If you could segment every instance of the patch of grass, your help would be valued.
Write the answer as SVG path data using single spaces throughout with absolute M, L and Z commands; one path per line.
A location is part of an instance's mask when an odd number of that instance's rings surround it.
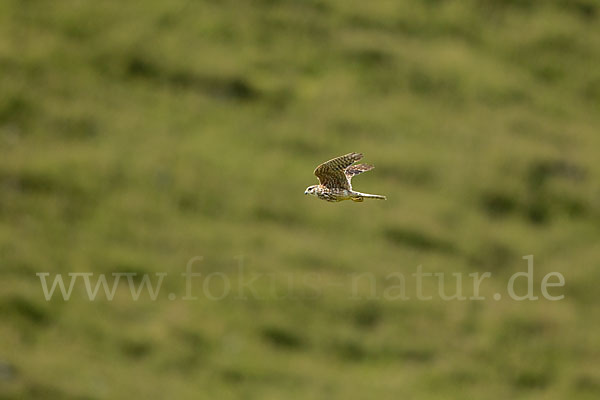
M 600 7 L 595 0 L 415 0 L 358 2 L 317 0 L 88 2 L 69 0 L 50 2 L 9 0 L 0 3 L 0 375 L 0 398 L 128 399 L 133 398 L 329 398 L 417 398 L 422 399 L 597 398 L 599 331 L 597 286 L 600 161 L 600 113 Z M 360 151 L 376 169 L 353 180 L 356 190 L 387 195 L 388 201 L 329 204 L 301 194 L 316 179 L 312 172 L 320 162 L 351 151 Z M 111 302 L 101 288 L 95 301 L 86 300 L 85 286 L 75 283 L 71 300 L 45 300 L 36 273 L 80 273 L 107 274 L 110 287 L 113 272 L 136 272 L 131 282 L 139 288 L 145 274 L 166 273 L 158 298 L 131 300 L 127 279 L 122 279 Z M 493 273 L 480 287 L 486 301 L 421 301 L 415 298 L 410 275 L 419 264 L 428 272 Z M 534 254 L 536 296 L 545 273 L 562 272 L 566 286 L 549 290 L 566 296 L 560 301 L 511 302 L 505 294 L 508 274 L 524 270 L 523 255 Z M 403 272 L 410 300 L 388 299 L 381 295 L 399 281 L 385 278 Z M 194 256 L 202 256 L 188 285 L 182 274 Z M 359 299 L 351 297 L 349 278 L 361 274 Z M 219 300 L 205 296 L 226 291 L 225 278 L 231 283 L 230 294 Z M 426 283 L 426 294 L 436 294 L 435 277 Z

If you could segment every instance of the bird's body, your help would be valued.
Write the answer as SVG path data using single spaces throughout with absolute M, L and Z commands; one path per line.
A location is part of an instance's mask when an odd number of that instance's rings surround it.
M 364 156 L 360 153 L 349 153 L 349 154 L 335 158 L 321 164 L 315 169 L 314 173 L 319 179 L 320 184 L 307 187 L 305 195 L 312 195 L 324 200 L 331 202 L 337 202 L 345 200 L 351 200 L 357 202 L 362 202 L 365 198 L 386 199 L 385 196 L 358 192 L 353 190 L 351 183 L 352 177 L 359 174 L 370 170 L 375 167 L 365 164 L 352 165 Z

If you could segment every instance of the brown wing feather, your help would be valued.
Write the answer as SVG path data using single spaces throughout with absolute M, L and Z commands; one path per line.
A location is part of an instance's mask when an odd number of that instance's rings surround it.
M 357 165 L 352 165 L 346 168 L 345 170 L 345 174 L 349 181 L 353 177 L 363 172 L 365 172 L 373 169 L 375 167 L 374 166 L 366 164 L 359 164 Z
M 348 179 L 345 173 L 345 169 L 364 156 L 360 153 L 354 153 L 354 152 L 327 161 L 321 164 L 315 169 L 314 174 L 318 177 L 321 184 L 330 188 L 339 188 L 350 189 Z

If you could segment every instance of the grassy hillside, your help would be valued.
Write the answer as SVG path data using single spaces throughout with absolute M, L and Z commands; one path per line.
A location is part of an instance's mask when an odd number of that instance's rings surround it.
M 352 2 L 341 0 L 163 1 L 7 1 L 0 4 L 0 399 L 188 399 L 340 399 L 391 398 L 420 399 L 597 399 L 600 394 L 600 326 L 597 287 L 600 277 L 600 5 L 594 0 L 418 0 Z M 360 151 L 377 168 L 354 179 L 354 186 L 363 192 L 386 194 L 388 201 L 328 203 L 302 195 L 305 187 L 317 183 L 311 171 L 322 161 L 352 151 Z M 90 302 L 81 279 L 67 302 L 57 295 L 47 302 L 37 272 L 50 274 L 87 273 L 101 274 L 136 273 L 131 282 L 140 285 L 144 274 L 167 274 L 155 301 L 144 292 L 134 301 L 124 276 L 112 301 L 102 292 Z M 425 281 L 431 301 L 417 300 L 412 275 L 420 265 L 425 272 L 446 274 L 448 294 L 454 290 L 453 272 L 463 274 L 465 295 L 472 294 L 468 274 L 491 272 L 480 288 L 485 301 L 445 301 L 437 295 L 436 277 Z M 505 289 L 511 275 L 527 268 L 523 255 L 535 256 L 534 288 L 539 301 L 514 301 Z M 566 297 L 557 302 L 541 298 L 540 285 L 545 273 L 562 272 L 566 286 L 550 291 Z M 185 267 L 194 256 L 203 256 L 192 268 L 203 275 L 191 281 L 195 300 L 186 300 Z M 408 300 L 389 297 L 393 273 L 405 275 Z M 211 299 L 227 288 L 232 292 L 220 300 Z M 521 279 L 517 292 L 527 290 Z

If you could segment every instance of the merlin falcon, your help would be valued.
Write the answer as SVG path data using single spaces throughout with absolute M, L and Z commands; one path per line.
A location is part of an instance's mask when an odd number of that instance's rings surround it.
M 365 164 L 353 164 L 363 158 L 363 154 L 354 152 L 330 160 L 321 164 L 315 169 L 314 174 L 318 177 L 320 184 L 310 186 L 304 191 L 305 195 L 311 195 L 330 202 L 339 202 L 345 200 L 351 200 L 357 202 L 363 202 L 365 198 L 380 199 L 386 200 L 386 196 L 358 192 L 353 190 L 351 183 L 352 178 L 360 173 L 368 171 L 375 167 Z

